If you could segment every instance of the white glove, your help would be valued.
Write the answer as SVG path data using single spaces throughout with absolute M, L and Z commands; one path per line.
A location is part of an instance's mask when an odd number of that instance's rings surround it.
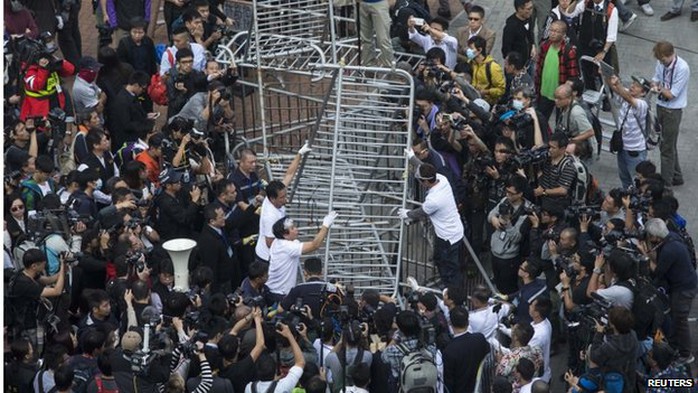
M 406 156 L 408 160 L 411 160 L 415 155 L 413 149 L 409 148 L 405 148 L 404 151 Z
M 64 26 L 64 22 L 62 17 L 59 15 L 56 16 L 57 24 L 57 28 L 58 30 L 62 30 Z
M 337 218 L 338 214 L 336 211 L 331 211 L 330 213 L 326 215 L 323 219 L 323 226 L 329 228 L 331 227 L 336 218 Z
M 309 145 L 309 143 L 307 140 L 302 147 L 298 150 L 298 154 L 302 156 L 312 151 L 312 149 Z
M 397 213 L 398 217 L 405 220 L 410 218 L 408 216 L 409 209 L 401 208 L 400 208 Z

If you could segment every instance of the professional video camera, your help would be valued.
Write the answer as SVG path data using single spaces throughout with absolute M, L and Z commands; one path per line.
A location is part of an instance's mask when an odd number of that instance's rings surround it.
M 443 115 L 443 120 L 449 122 L 452 129 L 458 131 L 463 130 L 466 126 L 468 124 L 466 119 L 463 117 L 455 117 L 448 113 Z
M 641 194 L 640 190 L 636 188 L 632 188 L 627 190 L 620 190 L 620 195 L 623 197 L 630 196 L 630 203 L 629 208 L 635 212 L 648 213 L 649 211 L 649 207 L 653 199 L 649 196 Z
M 16 40 L 16 52 L 18 56 L 13 57 L 13 61 L 16 58 L 20 65 L 24 64 L 23 67 L 27 67 L 32 64 L 37 64 L 40 58 L 45 58 L 49 60 L 49 64 L 46 68 L 52 71 L 56 71 L 61 68 L 63 60 L 53 54 L 59 49 L 55 42 L 54 37 L 50 32 L 46 31 L 41 33 L 38 39 L 32 39 L 26 36 Z
M 568 222 L 578 222 L 580 217 L 584 216 L 592 220 L 592 221 L 600 218 L 600 205 L 572 205 L 565 210 L 565 216 Z
M 566 256 L 560 255 L 557 260 L 557 264 L 558 274 L 564 271 L 567 276 L 573 281 L 577 275 L 577 271 L 574 268 L 573 264 L 574 262 L 570 256 Z
M 126 263 L 130 265 L 134 266 L 139 273 L 144 271 L 146 264 L 145 254 L 141 251 L 137 251 L 135 252 L 131 252 L 127 254 Z
M 196 343 L 199 342 L 205 344 L 208 340 L 208 334 L 202 331 L 197 331 L 195 335 L 189 340 L 179 344 L 181 351 L 183 356 L 187 358 L 192 358 L 198 354 L 199 350 Z
M 549 155 L 548 147 L 542 147 L 535 149 L 528 149 L 522 150 L 515 156 L 512 159 L 518 168 L 524 168 L 528 166 L 532 166 L 539 165 L 546 161 Z

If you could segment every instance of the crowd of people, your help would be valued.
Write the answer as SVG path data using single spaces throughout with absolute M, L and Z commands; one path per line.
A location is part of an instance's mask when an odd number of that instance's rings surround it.
M 552 9 L 536 0 L 515 0 L 497 46 L 497 29 L 486 25 L 483 7 L 464 2 L 469 24 L 450 36 L 448 2 L 441 2 L 435 18 L 424 0 L 360 1 L 361 64 L 393 67 L 395 50 L 424 55 L 418 64 L 397 64 L 414 74 L 416 107 L 410 114 L 412 147 L 405 149 L 421 206 L 398 211 L 397 221 L 430 221 L 434 231 L 432 262 L 441 280 L 433 289 L 414 283 L 397 299 L 369 288 L 357 294 L 349 283 L 323 281 L 324 261 L 311 255 L 321 247 L 339 214 L 330 211 L 314 233 L 299 234 L 292 209 L 286 210 L 288 188 L 312 145 L 301 145 L 281 180 L 262 176 L 256 150 L 244 147 L 229 166 L 223 141 L 235 133 L 237 67 L 220 65 L 210 53 L 235 30 L 235 21 L 225 15 L 218 0 L 165 1 L 166 42 L 156 44 L 148 34 L 151 3 L 107 0 L 93 4 L 100 43 L 97 58 L 84 55 L 78 20 L 80 1 L 5 0 L 4 158 L 5 390 L 15 392 L 413 392 L 549 392 L 552 379 L 559 379 L 572 392 L 636 392 L 649 379 L 689 378 L 694 360 L 688 318 L 698 287 L 695 248 L 671 189 L 684 183 L 677 150 L 682 111 L 687 103 L 689 67 L 668 41 L 655 43 L 656 70 L 650 79 L 635 75 L 627 86 L 621 83 L 616 41 L 636 17 L 622 2 L 603 0 L 562 1 Z M 621 187 L 607 189 L 592 174 L 603 140 L 597 113 L 617 107 L 611 150 L 616 156 Z M 162 246 L 168 241 L 181 238 L 197 240 L 184 271 L 189 280 L 174 280 L 182 268 Z M 494 285 L 466 286 L 473 261 L 463 251 L 466 241 L 486 265 Z M 590 106 L 582 97 L 584 90 L 597 90 L 603 81 L 613 94 Z M 555 376 L 550 358 L 567 345 L 567 372 Z M 649 161 L 647 151 L 659 145 L 661 163 Z M 663 21 L 679 16 L 681 3 L 676 2 Z M 505 64 L 498 64 L 491 53 L 500 47 Z M 645 392 L 677 392 L 685 390 L 648 387 Z M 648 2 L 639 3 L 648 16 L 654 12 Z M 691 20 L 698 20 L 695 0 Z

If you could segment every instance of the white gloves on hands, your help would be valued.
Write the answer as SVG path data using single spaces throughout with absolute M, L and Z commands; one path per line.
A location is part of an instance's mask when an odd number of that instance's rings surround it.
M 404 220 L 409 219 L 408 215 L 409 209 L 401 208 L 399 208 L 397 213 L 398 217 Z
M 302 147 L 298 150 L 298 154 L 302 156 L 312 151 L 312 148 L 310 146 L 308 141 L 306 141 Z
M 404 151 L 406 156 L 408 160 L 411 160 L 415 155 L 413 149 L 409 148 L 405 148 Z
M 331 211 L 330 213 L 326 215 L 323 219 L 323 226 L 329 228 L 331 227 L 338 215 L 339 214 L 335 211 Z

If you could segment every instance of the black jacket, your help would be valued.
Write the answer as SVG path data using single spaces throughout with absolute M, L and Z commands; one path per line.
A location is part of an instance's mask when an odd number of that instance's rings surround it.
M 635 383 L 635 363 L 637 359 L 638 342 L 635 332 L 631 331 L 629 334 L 607 335 L 596 333 L 593 340 L 590 350 L 590 360 L 595 363 L 605 372 L 617 372 L 622 374 L 625 378 L 623 393 L 629 393 L 634 391 Z
M 88 167 L 95 170 L 100 178 L 105 185 L 109 179 L 115 176 L 116 171 L 115 170 L 113 155 L 109 152 L 104 152 L 103 159 L 104 157 L 104 166 L 102 163 L 93 153 L 90 153 L 85 159 L 83 163 Z
M 135 71 L 142 71 L 152 76 L 156 73 L 158 64 L 157 62 L 155 48 L 153 40 L 145 34 L 142 40 L 141 45 L 137 45 L 130 36 L 122 38 L 118 45 L 117 52 L 120 61 L 131 65 Z M 141 53 L 145 53 L 146 57 L 141 57 Z
M 176 71 L 176 67 L 173 67 L 170 72 L 171 74 L 166 83 L 167 87 L 168 107 L 167 117 L 168 119 L 178 114 L 184 106 L 195 93 L 206 91 L 207 85 L 207 78 L 203 72 L 193 69 L 188 75 L 182 75 L 182 81 L 186 89 L 186 93 L 175 88 L 175 83 L 178 79 L 178 75 Z
M 460 393 L 473 392 L 480 363 L 490 351 L 490 347 L 484 336 L 480 333 L 466 333 L 453 339 L 446 347 L 443 353 L 444 375 L 444 383 L 451 393 Z
M 522 21 L 514 14 L 506 19 L 503 35 L 502 49 L 503 57 L 506 57 L 510 52 L 515 51 L 520 53 L 524 60 L 529 60 L 532 46 L 534 44 L 533 27 L 533 21 L 530 19 L 526 21 Z M 526 24 L 530 27 L 526 29 Z
M 116 151 L 127 141 L 136 141 L 141 133 L 144 135 L 153 128 L 153 121 L 147 118 L 147 114 L 137 97 L 128 92 L 124 87 L 118 93 L 112 103 L 108 107 L 108 128 L 111 134 L 112 142 L 112 149 Z
M 215 293 L 219 291 L 220 284 L 231 281 L 233 288 L 237 287 L 241 281 L 240 276 L 240 266 L 232 243 L 228 238 L 227 243 L 222 236 L 226 236 L 224 232 L 220 235 L 209 225 L 205 225 L 201 232 L 198 241 L 198 246 L 201 265 L 210 267 L 213 271 L 214 275 L 214 282 L 212 283 L 211 292 Z M 230 247 L 231 255 L 227 254 Z
M 198 212 L 199 206 L 191 202 L 184 204 L 177 198 L 173 197 L 164 191 L 162 194 L 158 196 L 155 203 L 157 211 L 156 229 L 160 235 L 161 241 L 163 243 L 168 240 L 176 238 L 192 238 L 191 226 L 196 218 Z

